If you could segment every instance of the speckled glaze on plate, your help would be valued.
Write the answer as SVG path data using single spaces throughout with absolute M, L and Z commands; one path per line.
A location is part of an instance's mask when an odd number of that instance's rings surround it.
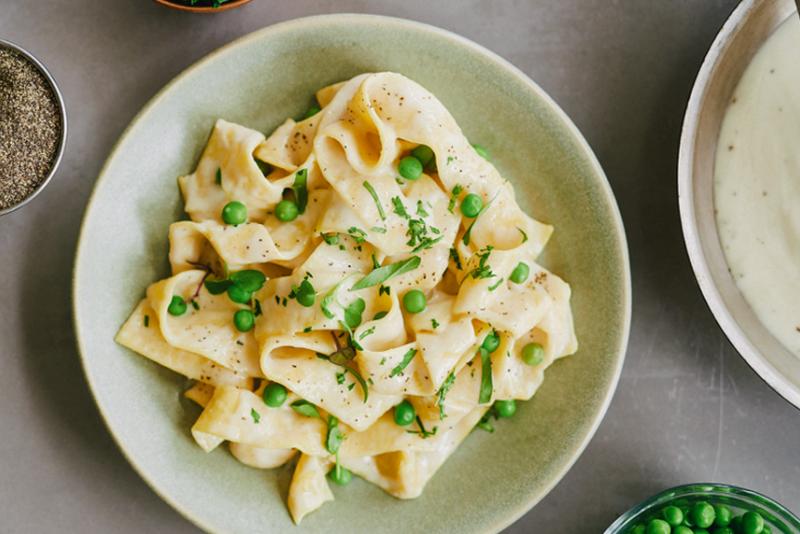
M 337 15 L 300 19 L 273 26 L 244 37 L 208 56 L 167 85 L 134 119 L 107 160 L 85 214 L 74 271 L 74 316 L 79 348 L 90 387 L 110 431 L 132 465 L 160 496 L 197 525 L 212 532 L 406 532 L 412 517 L 415 531 L 472 533 L 502 530 L 535 504 L 561 479 L 587 445 L 607 409 L 622 367 L 630 320 L 630 274 L 623 226 L 610 187 L 590 148 L 570 120 L 540 88 L 512 65 L 470 41 L 434 27 L 399 19 L 358 15 Z M 217 116 L 268 132 L 287 117 L 302 114 L 318 88 L 363 72 L 388 70 L 403 73 L 429 89 L 447 106 L 470 139 L 489 148 L 500 171 L 514 183 L 521 206 L 537 218 L 556 226 L 544 263 L 571 283 L 577 333 L 581 346 L 577 354 L 553 365 L 535 399 L 520 406 L 514 419 L 498 422 L 495 434 L 475 431 L 431 480 L 421 498 L 401 502 L 362 480 L 332 490 L 337 498 L 293 527 L 284 503 L 292 471 L 287 467 L 262 472 L 237 463 L 224 448 L 205 455 L 194 443 L 188 430 L 200 410 L 179 399 L 184 379 L 113 343 L 114 335 L 150 282 L 167 275 L 167 227 L 183 215 L 176 177 L 193 169 Z

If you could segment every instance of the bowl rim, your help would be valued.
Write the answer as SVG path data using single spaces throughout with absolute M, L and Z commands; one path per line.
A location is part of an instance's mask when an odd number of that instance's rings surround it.
M 691 265 L 704 298 L 716 321 L 741 356 L 764 382 L 795 408 L 800 409 L 800 386 L 795 385 L 779 372 L 750 339 L 735 319 L 725 303 L 715 281 L 705 254 L 699 228 L 694 189 L 695 178 L 694 165 L 700 113 L 706 101 L 707 93 L 717 71 L 717 66 L 729 48 L 734 38 L 742 29 L 754 11 L 759 8 L 759 0 L 742 0 L 726 21 L 707 52 L 694 84 L 684 117 L 681 135 L 677 176 L 679 209 L 684 240 Z
M 711 482 L 697 482 L 695 483 L 683 484 L 665 489 L 635 504 L 618 517 L 606 530 L 604 534 L 617 534 L 627 523 L 640 514 L 647 511 L 657 505 L 667 503 L 659 503 L 664 498 L 678 498 L 688 493 L 714 493 L 717 489 L 721 493 L 727 495 L 737 495 L 762 502 L 766 506 L 773 508 L 772 512 L 781 514 L 781 522 L 789 522 L 796 528 L 800 529 L 800 519 L 784 505 L 774 499 L 756 491 L 730 484 Z
M 181 11 L 193 13 L 212 14 L 222 12 L 242 6 L 250 2 L 252 0 L 231 0 L 217 7 L 197 6 L 198 7 L 180 4 L 173 0 L 153 0 L 157 3 L 166 7 Z
M 85 353 L 78 316 L 78 279 L 84 247 L 88 246 L 84 238 L 88 219 L 102 182 L 107 179 L 107 172 L 122 145 L 132 133 L 137 124 L 156 106 L 179 81 L 233 48 L 275 33 L 290 31 L 303 26 L 321 24 L 373 23 L 429 32 L 463 46 L 501 66 L 535 93 L 562 122 L 565 128 L 581 149 L 598 181 L 599 188 L 608 207 L 617 245 L 615 252 L 621 267 L 620 280 L 622 289 L 620 319 L 621 327 L 614 352 L 617 356 L 608 387 L 600 399 L 598 411 L 571 458 L 559 468 L 547 483 L 514 508 L 509 508 L 491 527 L 492 531 L 500 531 L 512 524 L 536 505 L 561 481 L 585 450 L 606 414 L 617 388 L 625 359 L 630 335 L 632 307 L 632 281 L 628 243 L 620 210 L 607 177 L 594 152 L 583 135 L 566 113 L 546 92 L 521 70 L 497 54 L 473 41 L 448 30 L 417 21 L 391 16 L 355 13 L 340 13 L 307 16 L 275 23 L 239 37 L 205 55 L 178 74 L 165 85 L 137 112 L 113 146 L 98 175 L 82 217 L 72 276 L 72 314 L 76 345 L 84 374 L 95 404 L 109 433 L 122 454 L 134 470 L 160 498 L 197 527 L 212 533 L 212 526 L 194 515 L 192 511 L 161 490 L 157 483 L 143 467 L 138 464 L 112 429 L 110 418 L 98 396 L 98 387 L 93 379 Z
M 42 62 L 26 49 L 12 41 L 0 38 L 0 49 L 5 48 L 18 53 L 31 63 L 44 77 L 54 94 L 59 110 L 59 115 L 61 122 L 61 132 L 59 138 L 59 143 L 52 161 L 50 169 L 44 179 L 37 186 L 31 194 L 24 198 L 21 202 L 0 210 L 0 217 L 11 213 L 27 205 L 44 190 L 58 170 L 62 160 L 66 145 L 68 129 L 66 107 L 63 96 L 54 78 Z

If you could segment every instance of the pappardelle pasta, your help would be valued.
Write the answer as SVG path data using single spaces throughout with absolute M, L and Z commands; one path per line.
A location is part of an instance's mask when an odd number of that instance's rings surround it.
M 481 147 L 472 147 L 444 106 L 421 86 L 397 73 L 373 73 L 324 88 L 316 94 L 319 105 L 298 122 L 289 119 L 269 135 L 218 119 L 194 173 L 178 178 L 189 220 L 172 223 L 169 230 L 171 276 L 152 285 L 116 337 L 119 343 L 195 381 L 185 395 L 205 408 L 191 430 L 196 443 L 209 452 L 227 440 L 234 458 L 256 468 L 275 468 L 298 457 L 288 496 L 289 511 L 295 523 L 333 497 L 327 481 L 345 486 L 354 474 L 403 499 L 418 497 L 430 478 L 475 426 L 491 429 L 490 417 L 513 416 L 516 400 L 532 398 L 553 360 L 577 351 L 567 284 L 535 262 L 553 229 L 529 217 L 518 207 L 511 184 L 500 176 Z

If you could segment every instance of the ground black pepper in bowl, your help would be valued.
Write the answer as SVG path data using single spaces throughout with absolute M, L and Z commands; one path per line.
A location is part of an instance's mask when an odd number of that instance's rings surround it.
M 37 66 L 23 54 L 0 43 L 0 212 L 18 205 L 30 197 L 49 176 L 57 160 L 63 134 L 62 113 L 59 99 L 53 86 Z

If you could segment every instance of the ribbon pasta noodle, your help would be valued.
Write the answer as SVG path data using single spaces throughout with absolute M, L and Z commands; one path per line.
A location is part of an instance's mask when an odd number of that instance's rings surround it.
M 419 496 L 427 482 L 476 425 L 485 425 L 490 412 L 533 397 L 552 361 L 577 351 L 568 284 L 536 262 L 553 229 L 524 214 L 516 202 L 513 188 L 464 136 L 452 116 L 434 96 L 414 82 L 396 73 L 365 74 L 320 90 L 316 96 L 323 109 L 300 121 L 286 120 L 271 136 L 219 119 L 194 173 L 178 178 L 189 221 L 174 222 L 169 229 L 171 277 L 152 284 L 116 338 L 119 343 L 195 381 L 185 395 L 204 407 L 191 432 L 200 447 L 208 452 L 228 441 L 233 457 L 254 468 L 274 468 L 298 458 L 287 501 L 294 522 L 334 498 L 328 480 L 345 485 L 354 474 L 403 499 Z

